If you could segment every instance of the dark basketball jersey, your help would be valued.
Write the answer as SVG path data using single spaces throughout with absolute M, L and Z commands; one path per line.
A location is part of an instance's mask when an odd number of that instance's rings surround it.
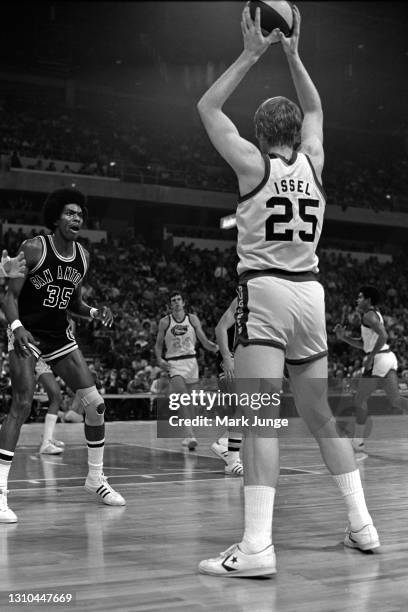
M 82 246 L 74 241 L 73 246 L 73 253 L 71 257 L 64 257 L 58 253 L 51 235 L 39 236 L 42 242 L 43 249 L 41 258 L 35 267 L 29 271 L 18 300 L 19 308 L 19 317 L 25 327 L 37 338 L 51 340 L 59 337 L 67 328 L 69 324 L 67 313 L 72 295 L 85 276 L 87 269 L 87 264 L 84 250 Z
M 232 355 L 234 350 L 235 334 L 235 324 L 230 327 L 229 327 L 227 331 L 228 341 L 228 346 L 231 353 Z M 216 356 L 216 362 L 217 370 L 219 375 L 223 373 L 222 363 L 223 361 L 222 355 L 219 351 Z

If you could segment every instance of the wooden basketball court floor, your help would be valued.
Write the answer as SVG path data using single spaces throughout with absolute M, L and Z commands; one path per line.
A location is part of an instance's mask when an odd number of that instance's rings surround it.
M 9 505 L 20 517 L 16 525 L 0 525 L 0 610 L 38 610 L 186 612 L 394 612 L 408 609 L 408 469 L 407 416 L 380 416 L 374 418 L 374 427 L 368 444 L 369 458 L 359 464 L 368 502 L 382 541 L 381 554 L 365 554 L 344 548 L 341 542 L 346 521 L 343 503 L 312 439 L 303 435 L 282 441 L 281 474 L 274 517 L 274 540 L 278 561 L 278 574 L 272 579 L 215 578 L 198 574 L 197 563 L 203 558 L 213 556 L 241 538 L 242 532 L 242 479 L 224 475 L 223 464 L 209 450 L 210 440 L 201 440 L 196 452 L 182 450 L 179 439 L 157 439 L 155 422 L 112 422 L 107 424 L 105 471 L 112 485 L 126 497 L 127 507 L 108 507 L 94 500 L 83 488 L 86 460 L 82 424 L 57 424 L 56 437 L 67 442 L 63 456 L 41 456 L 37 453 L 43 424 L 25 424 L 10 475 Z M 75 600 L 69 604 L 10 604 L 10 593 L 71 593 Z

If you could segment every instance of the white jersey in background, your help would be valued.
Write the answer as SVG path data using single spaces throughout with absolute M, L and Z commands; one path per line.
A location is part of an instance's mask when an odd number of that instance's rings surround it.
M 361 328 L 361 336 L 363 343 L 363 349 L 366 354 L 371 353 L 378 339 L 378 335 L 371 327 L 367 326 L 362 323 Z M 384 324 L 383 318 L 379 311 L 374 309 L 370 309 L 377 315 L 381 324 Z M 380 351 L 388 351 L 390 346 L 386 343 L 380 348 Z
M 326 201 L 323 189 L 317 178 L 313 167 L 307 155 L 295 152 L 288 162 L 281 156 L 274 154 L 264 155 L 265 165 L 265 175 L 260 185 L 251 192 L 239 199 L 236 216 L 238 231 L 237 251 L 239 259 L 237 270 L 239 274 L 249 271 L 276 270 L 291 272 L 318 272 L 318 259 L 316 251 L 322 228 Z
M 169 318 L 169 323 L 164 336 L 165 348 L 165 359 L 171 359 L 185 357 L 195 357 L 196 353 L 195 346 L 197 341 L 195 329 L 190 321 L 189 315 L 187 313 L 182 321 L 178 323 L 170 313 Z

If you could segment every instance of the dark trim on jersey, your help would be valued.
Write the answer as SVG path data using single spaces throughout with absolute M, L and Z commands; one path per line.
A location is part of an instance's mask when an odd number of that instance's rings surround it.
M 190 318 L 190 314 L 192 313 L 186 313 L 186 315 L 191 326 L 194 329 L 196 336 L 197 339 L 197 329 L 196 327 L 192 322 Z
M 169 314 L 170 318 L 172 318 L 176 324 L 181 325 L 183 322 L 184 324 L 185 319 L 188 318 L 188 313 L 185 312 L 185 314 L 182 320 L 181 321 L 177 321 L 177 320 L 172 313 Z M 191 320 L 190 323 L 191 325 Z
M 328 355 L 328 350 L 326 350 L 319 353 L 313 355 L 306 358 L 300 359 L 285 359 L 285 362 L 290 365 L 301 365 L 315 361 L 320 359 Z
M 272 340 L 254 339 L 250 339 L 240 336 L 238 336 L 236 340 L 236 346 L 240 345 L 246 346 L 250 345 L 271 346 L 285 351 L 286 346 L 278 341 Z
M 296 272 L 274 268 L 259 270 L 249 270 L 244 272 L 239 275 L 239 284 L 245 284 L 254 278 L 265 276 L 273 276 L 296 282 L 318 281 L 318 274 L 311 271 Z
M 305 155 L 305 156 L 307 160 L 312 171 L 312 172 L 316 185 L 321 193 L 325 202 L 327 201 L 327 196 L 322 184 L 319 180 L 316 174 L 316 172 L 312 162 L 309 156 L 305 153 L 302 154 Z
M 390 347 L 386 349 L 383 349 L 377 352 L 374 356 L 374 357 L 379 354 L 383 353 L 387 353 L 392 352 Z M 367 352 L 365 352 L 365 355 L 371 355 L 371 351 Z
M 66 262 L 71 262 L 75 260 L 77 253 L 77 248 L 76 243 L 77 242 L 73 241 L 73 253 L 70 257 L 65 257 L 59 253 L 54 243 L 53 237 L 54 236 L 50 234 L 46 236 L 49 240 L 52 249 L 54 253 L 57 258 L 65 263 Z
M 375 308 L 371 307 L 363 314 L 363 319 L 366 313 L 367 314 L 369 312 L 374 312 L 377 316 L 380 323 L 382 323 L 379 311 L 378 312 Z M 362 320 L 361 325 L 361 326 L 365 327 L 369 329 L 372 329 L 370 325 L 366 325 Z
M 262 155 L 265 163 L 265 169 L 264 176 L 260 184 L 244 196 L 238 196 L 238 205 L 246 201 L 256 195 L 265 185 L 268 182 L 270 174 L 270 158 L 266 155 Z
M 191 354 L 187 355 L 183 355 L 179 356 L 171 357 L 166 358 L 167 361 L 171 361 L 187 359 L 196 358 L 196 354 Z
M 40 235 L 39 234 L 38 238 L 40 238 L 42 244 L 43 250 L 42 249 L 42 254 L 39 261 L 28 273 L 29 276 L 35 273 L 43 263 L 46 257 L 47 253 L 47 243 L 44 236 Z
M 77 243 L 77 246 L 83 262 L 84 271 L 83 278 L 84 278 L 86 274 L 88 269 L 88 265 L 84 249 L 80 243 Z
M 279 159 L 283 162 L 284 162 L 286 166 L 288 166 L 292 165 L 296 162 L 298 154 L 297 151 L 294 150 L 290 159 L 288 160 L 283 156 L 277 153 L 269 153 L 268 155 L 270 159 Z

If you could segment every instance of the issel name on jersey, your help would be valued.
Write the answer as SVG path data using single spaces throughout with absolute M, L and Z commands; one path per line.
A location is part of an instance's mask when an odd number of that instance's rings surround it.
M 244 272 L 278 270 L 291 273 L 309 272 L 318 273 L 318 259 L 316 251 L 322 229 L 326 200 L 324 190 L 317 177 L 309 157 L 303 153 L 295 152 L 289 161 L 276 154 L 264 155 L 265 167 L 265 175 L 260 185 L 250 193 L 239 198 L 236 216 L 238 233 L 237 253 L 239 258 L 238 272 L 241 276 Z

